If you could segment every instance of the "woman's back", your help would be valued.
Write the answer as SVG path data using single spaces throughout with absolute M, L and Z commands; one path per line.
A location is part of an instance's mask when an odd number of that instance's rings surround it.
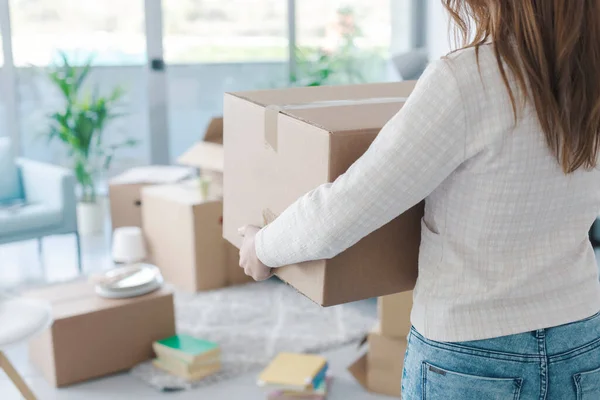
M 419 280 L 415 293 L 413 323 L 419 332 L 433 340 L 458 341 L 500 336 L 554 326 L 587 317 L 600 309 L 600 286 L 594 252 L 588 240 L 588 230 L 600 211 L 600 170 L 583 168 L 566 175 L 548 145 L 532 102 L 515 102 L 525 106 L 517 112 L 516 122 L 510 98 L 491 45 L 482 45 L 478 57 L 474 48 L 462 50 L 441 61 L 453 73 L 464 111 L 465 161 L 427 197 L 422 237 Z M 443 67 L 433 65 L 426 79 L 436 81 L 435 70 Z M 510 85 L 518 92 L 517 83 L 509 76 Z

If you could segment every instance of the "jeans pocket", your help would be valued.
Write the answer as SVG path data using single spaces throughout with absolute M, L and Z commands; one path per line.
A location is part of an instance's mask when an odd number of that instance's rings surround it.
M 577 400 L 596 400 L 600 399 L 600 368 L 590 371 L 577 374 L 573 377 L 575 382 L 577 393 Z
M 451 371 L 423 362 L 422 366 L 423 388 L 423 400 L 452 400 L 456 399 L 465 400 L 478 400 L 482 399 L 491 400 L 519 400 L 523 381 L 523 378 L 497 378 L 477 376 Z

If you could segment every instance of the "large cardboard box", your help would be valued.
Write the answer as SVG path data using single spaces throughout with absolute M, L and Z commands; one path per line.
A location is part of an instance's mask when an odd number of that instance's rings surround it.
M 224 208 L 224 237 L 239 248 L 242 240 L 237 232 L 239 227 L 249 224 L 260 226 L 271 221 L 299 197 L 322 184 L 333 181 L 364 153 L 383 126 L 398 112 L 413 89 L 414 81 L 401 83 L 312 88 L 300 88 L 225 94 L 224 110 L 225 157 Z M 400 292 L 413 289 L 416 279 L 423 204 L 419 204 L 332 260 L 314 262 L 277 269 L 277 275 L 315 302 L 327 306 Z
M 193 172 L 190 168 L 173 166 L 145 166 L 131 169 L 111 179 L 109 183 L 109 193 L 112 228 L 115 229 L 120 227 L 131 226 L 142 227 L 141 207 L 142 203 L 141 198 L 141 189 L 148 185 L 165 184 L 178 182 L 190 176 Z
M 239 250 L 222 238 L 222 217 L 223 205 L 220 195 L 221 191 L 218 186 L 213 186 L 207 199 L 193 180 L 174 185 L 163 185 L 144 188 L 142 195 L 144 204 L 143 211 L 144 232 L 152 262 L 160 268 L 165 279 L 177 287 L 189 292 L 213 289 L 250 282 L 251 278 L 246 276 L 239 266 Z
M 77 282 L 48 287 L 31 291 L 23 294 L 27 297 L 47 300 L 51 303 L 54 322 L 50 328 L 29 342 L 29 353 L 32 364 L 38 368 L 50 384 L 59 387 L 65 386 L 129 369 L 141 362 L 151 359 L 153 355 L 152 343 L 157 340 L 171 336 L 175 333 L 175 325 L 173 297 L 169 290 L 163 289 L 144 296 L 128 299 L 103 299 L 95 294 L 93 284 L 85 282 Z
M 393 338 L 404 338 L 409 334 L 411 327 L 410 316 L 413 303 L 413 291 L 401 293 L 380 297 L 378 300 L 378 308 L 380 331 L 382 335 Z
M 194 167 L 200 170 L 201 174 L 215 183 L 222 184 L 223 180 L 224 153 L 223 144 L 223 118 L 218 117 L 212 119 L 206 129 L 204 135 L 203 140 L 198 142 L 177 159 L 178 164 L 190 166 Z
M 372 392 L 396 397 L 400 397 L 405 354 L 408 344 L 406 338 L 390 338 L 382 335 L 378 328 L 368 335 L 368 351 L 349 367 L 349 371 L 363 387 Z

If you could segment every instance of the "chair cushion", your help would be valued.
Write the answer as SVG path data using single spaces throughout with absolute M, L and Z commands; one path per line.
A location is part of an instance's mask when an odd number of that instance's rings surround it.
M 4 209 L 0 208 L 0 236 L 12 234 L 51 227 L 51 226 L 60 224 L 62 217 L 62 213 L 60 209 L 51 207 L 41 204 L 32 204 L 15 209 Z
M 26 341 L 30 338 L 49 326 L 52 322 L 51 309 L 49 304 L 42 301 L 29 299 L 11 298 L 0 298 L 0 348 L 16 343 Z
M 15 162 L 12 152 L 9 138 L 3 137 L 0 140 L 0 171 L 3 171 L 0 175 L 0 204 L 10 203 L 23 198 L 23 192 L 18 168 Z

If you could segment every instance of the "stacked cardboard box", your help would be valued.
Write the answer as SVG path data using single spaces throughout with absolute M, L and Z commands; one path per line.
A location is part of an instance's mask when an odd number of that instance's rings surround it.
M 158 266 L 166 280 L 180 289 L 190 292 L 213 289 L 250 282 L 251 278 L 245 275 L 239 264 L 239 250 L 223 239 L 222 233 L 223 211 L 222 191 L 223 173 L 222 119 L 216 118 L 211 121 L 204 135 L 204 140 L 195 145 L 178 159 L 178 163 L 200 170 L 198 179 L 185 181 L 174 184 L 147 186 L 141 190 L 143 231 L 147 241 L 151 262 Z
M 189 177 L 193 173 L 192 169 L 186 167 L 172 166 L 145 166 L 131 169 L 111 179 L 109 183 L 109 195 L 111 220 L 113 229 L 129 226 L 142 227 L 142 221 L 141 212 L 142 206 L 141 191 L 143 187 L 151 185 L 168 184 L 179 182 Z
M 367 353 L 354 363 L 349 369 L 358 381 L 369 391 L 390 396 L 400 397 L 405 354 L 407 347 L 407 337 L 411 329 L 410 318 L 410 313 L 412 306 L 412 291 L 383 297 L 378 299 L 379 315 L 379 326 L 367 335 L 368 348 Z
M 212 184 L 222 186 L 223 182 L 224 155 L 223 142 L 223 118 L 213 118 L 210 122 L 204 134 L 203 140 L 198 142 L 177 159 L 177 162 L 182 165 L 192 166 L 200 170 L 201 174 L 210 180 Z
M 190 292 L 215 289 L 227 286 L 249 282 L 251 278 L 247 277 L 239 266 L 239 251 L 222 238 L 222 202 L 217 194 L 204 197 L 193 181 L 184 184 L 155 186 L 143 188 L 142 195 L 144 206 L 142 212 L 145 235 L 152 263 L 159 267 L 165 279 L 180 289 Z
M 384 125 L 401 109 L 414 87 L 414 82 L 399 83 L 272 90 L 226 94 L 224 108 L 225 157 L 224 206 L 224 237 L 239 248 L 242 241 L 237 232 L 239 227 L 249 224 L 260 226 L 270 222 L 298 198 L 321 184 L 332 182 L 347 170 L 366 150 Z M 278 276 L 317 303 L 326 306 L 412 290 L 417 276 L 417 266 L 423 205 L 419 204 L 390 223 L 363 239 L 357 244 L 333 259 L 276 269 Z

